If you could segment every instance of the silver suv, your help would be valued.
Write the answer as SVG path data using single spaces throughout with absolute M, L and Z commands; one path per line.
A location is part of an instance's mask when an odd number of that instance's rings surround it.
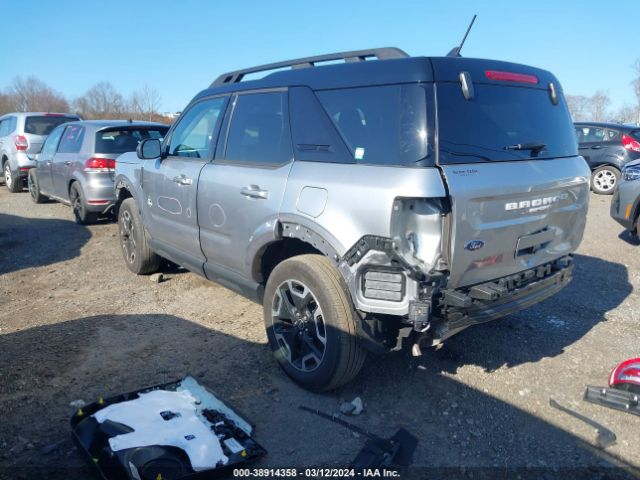
M 20 113 L 11 113 L 0 116 L 0 164 L 2 168 L 4 182 L 9 191 L 15 193 L 21 191 L 25 185 L 29 169 L 35 166 L 32 156 L 39 153 L 45 139 L 54 128 L 64 123 L 81 119 L 77 115 L 62 113 L 34 112 L 22 112 Z
M 50 198 L 71 205 L 77 223 L 84 224 L 94 222 L 100 214 L 109 214 L 116 200 L 113 186 L 116 158 L 123 153 L 135 151 L 140 141 L 151 138 L 162 140 L 168 129 L 166 125 L 148 122 L 137 122 L 122 120 L 95 120 L 72 122 L 58 126 L 51 132 L 44 145 L 40 154 L 36 155 L 36 167 L 29 170 L 28 185 L 32 200 L 36 203 L 42 203 Z
M 588 204 L 590 169 L 578 153 L 571 119 L 558 80 L 549 72 L 517 64 L 478 59 L 410 57 L 398 49 L 376 49 L 301 59 L 226 73 L 193 99 L 162 142 L 145 139 L 134 153 L 119 156 L 116 168 L 119 236 L 127 267 L 138 275 L 155 271 L 162 256 L 261 303 L 271 350 L 286 373 L 306 389 L 329 390 L 350 381 L 360 370 L 367 350 L 381 352 L 436 344 L 471 325 L 492 320 L 538 303 L 562 289 L 572 278 L 572 253 L 582 240 Z M 276 69 L 260 80 L 244 81 L 245 75 Z

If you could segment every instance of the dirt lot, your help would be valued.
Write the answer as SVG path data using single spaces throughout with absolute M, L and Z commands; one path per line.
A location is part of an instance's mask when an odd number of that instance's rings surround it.
M 408 428 L 420 441 L 415 457 L 416 469 L 404 477 L 518 478 L 516 474 L 536 478 L 634 477 L 640 464 L 640 418 L 582 402 L 585 384 L 605 385 L 610 369 L 625 357 L 640 356 L 639 328 L 640 316 L 640 247 L 630 242 L 608 215 L 609 198 L 592 196 L 587 234 L 577 257 L 575 279 L 563 293 L 527 311 L 499 321 L 469 329 L 414 362 L 405 354 L 370 358 L 355 382 L 331 394 L 311 394 L 293 385 L 276 366 L 267 347 L 260 307 L 185 270 L 164 269 L 169 281 L 159 284 L 129 273 L 121 258 L 114 223 L 104 223 L 86 228 L 72 223 L 70 209 L 60 204 L 33 205 L 27 193 L 9 195 L 4 188 L 0 192 L 0 478 L 87 478 L 91 475 L 69 437 L 70 402 L 77 399 L 89 401 L 192 374 L 256 423 L 256 438 L 270 453 L 256 466 L 346 466 L 363 445 L 363 439 L 338 426 L 297 409 L 300 404 L 336 413 L 341 400 L 362 396 L 367 410 L 353 422 L 385 437 L 401 426 Z M 616 431 L 617 443 L 605 451 L 596 448 L 593 428 L 548 406 L 551 397 Z

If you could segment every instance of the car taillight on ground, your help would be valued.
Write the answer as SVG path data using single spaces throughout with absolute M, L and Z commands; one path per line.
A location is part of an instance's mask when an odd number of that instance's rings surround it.
M 623 145 L 625 149 L 633 151 L 640 152 L 640 142 L 634 139 L 630 136 L 626 134 L 622 134 L 622 145 Z
M 90 172 L 111 172 L 115 171 L 116 162 L 115 159 L 103 158 L 91 157 L 85 162 L 85 166 L 84 170 Z
M 640 358 L 634 358 L 623 362 L 614 369 L 610 375 L 609 382 L 610 387 L 620 388 L 622 389 L 636 391 L 640 392 Z
M 26 137 L 22 135 L 16 135 L 14 138 L 14 143 L 17 151 L 26 151 L 28 148 L 28 141 Z

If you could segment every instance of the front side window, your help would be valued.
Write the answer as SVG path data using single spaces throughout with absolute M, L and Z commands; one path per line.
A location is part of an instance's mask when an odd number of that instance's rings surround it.
M 290 161 L 293 157 L 287 113 L 286 92 L 269 92 L 252 94 L 238 95 L 228 134 L 225 158 L 230 161 L 269 164 L 281 164 Z
M 48 159 L 52 158 L 55 154 L 56 150 L 64 129 L 63 127 L 58 127 L 48 136 L 43 146 L 41 153 L 41 157 Z
M 73 125 L 66 127 L 58 148 L 58 153 L 76 153 L 80 152 L 81 147 L 84 137 L 84 127 L 77 125 Z
M 410 166 L 415 165 L 429 155 L 429 134 L 427 124 L 427 102 L 425 89 L 418 85 L 393 85 L 321 91 L 315 92 L 322 105 L 347 144 L 356 163 L 390 165 L 401 165 Z
M 169 146 L 169 155 L 174 156 L 198 158 L 209 158 L 214 147 L 213 136 L 217 128 L 218 123 L 221 118 L 221 113 L 226 101 L 226 97 L 220 97 L 212 99 L 205 100 L 195 104 L 179 121 L 171 135 Z

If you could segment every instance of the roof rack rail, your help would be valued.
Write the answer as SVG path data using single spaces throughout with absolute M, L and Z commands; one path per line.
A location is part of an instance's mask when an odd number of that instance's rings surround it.
M 342 52 L 302 58 L 258 66 L 230 72 L 222 74 L 212 83 L 210 87 L 241 82 L 245 75 L 259 72 L 279 69 L 289 67 L 295 69 L 313 67 L 318 63 L 339 60 L 343 60 L 347 63 L 357 62 L 361 62 L 373 57 L 381 60 L 410 57 L 409 55 L 401 49 L 393 47 L 382 48 Z

